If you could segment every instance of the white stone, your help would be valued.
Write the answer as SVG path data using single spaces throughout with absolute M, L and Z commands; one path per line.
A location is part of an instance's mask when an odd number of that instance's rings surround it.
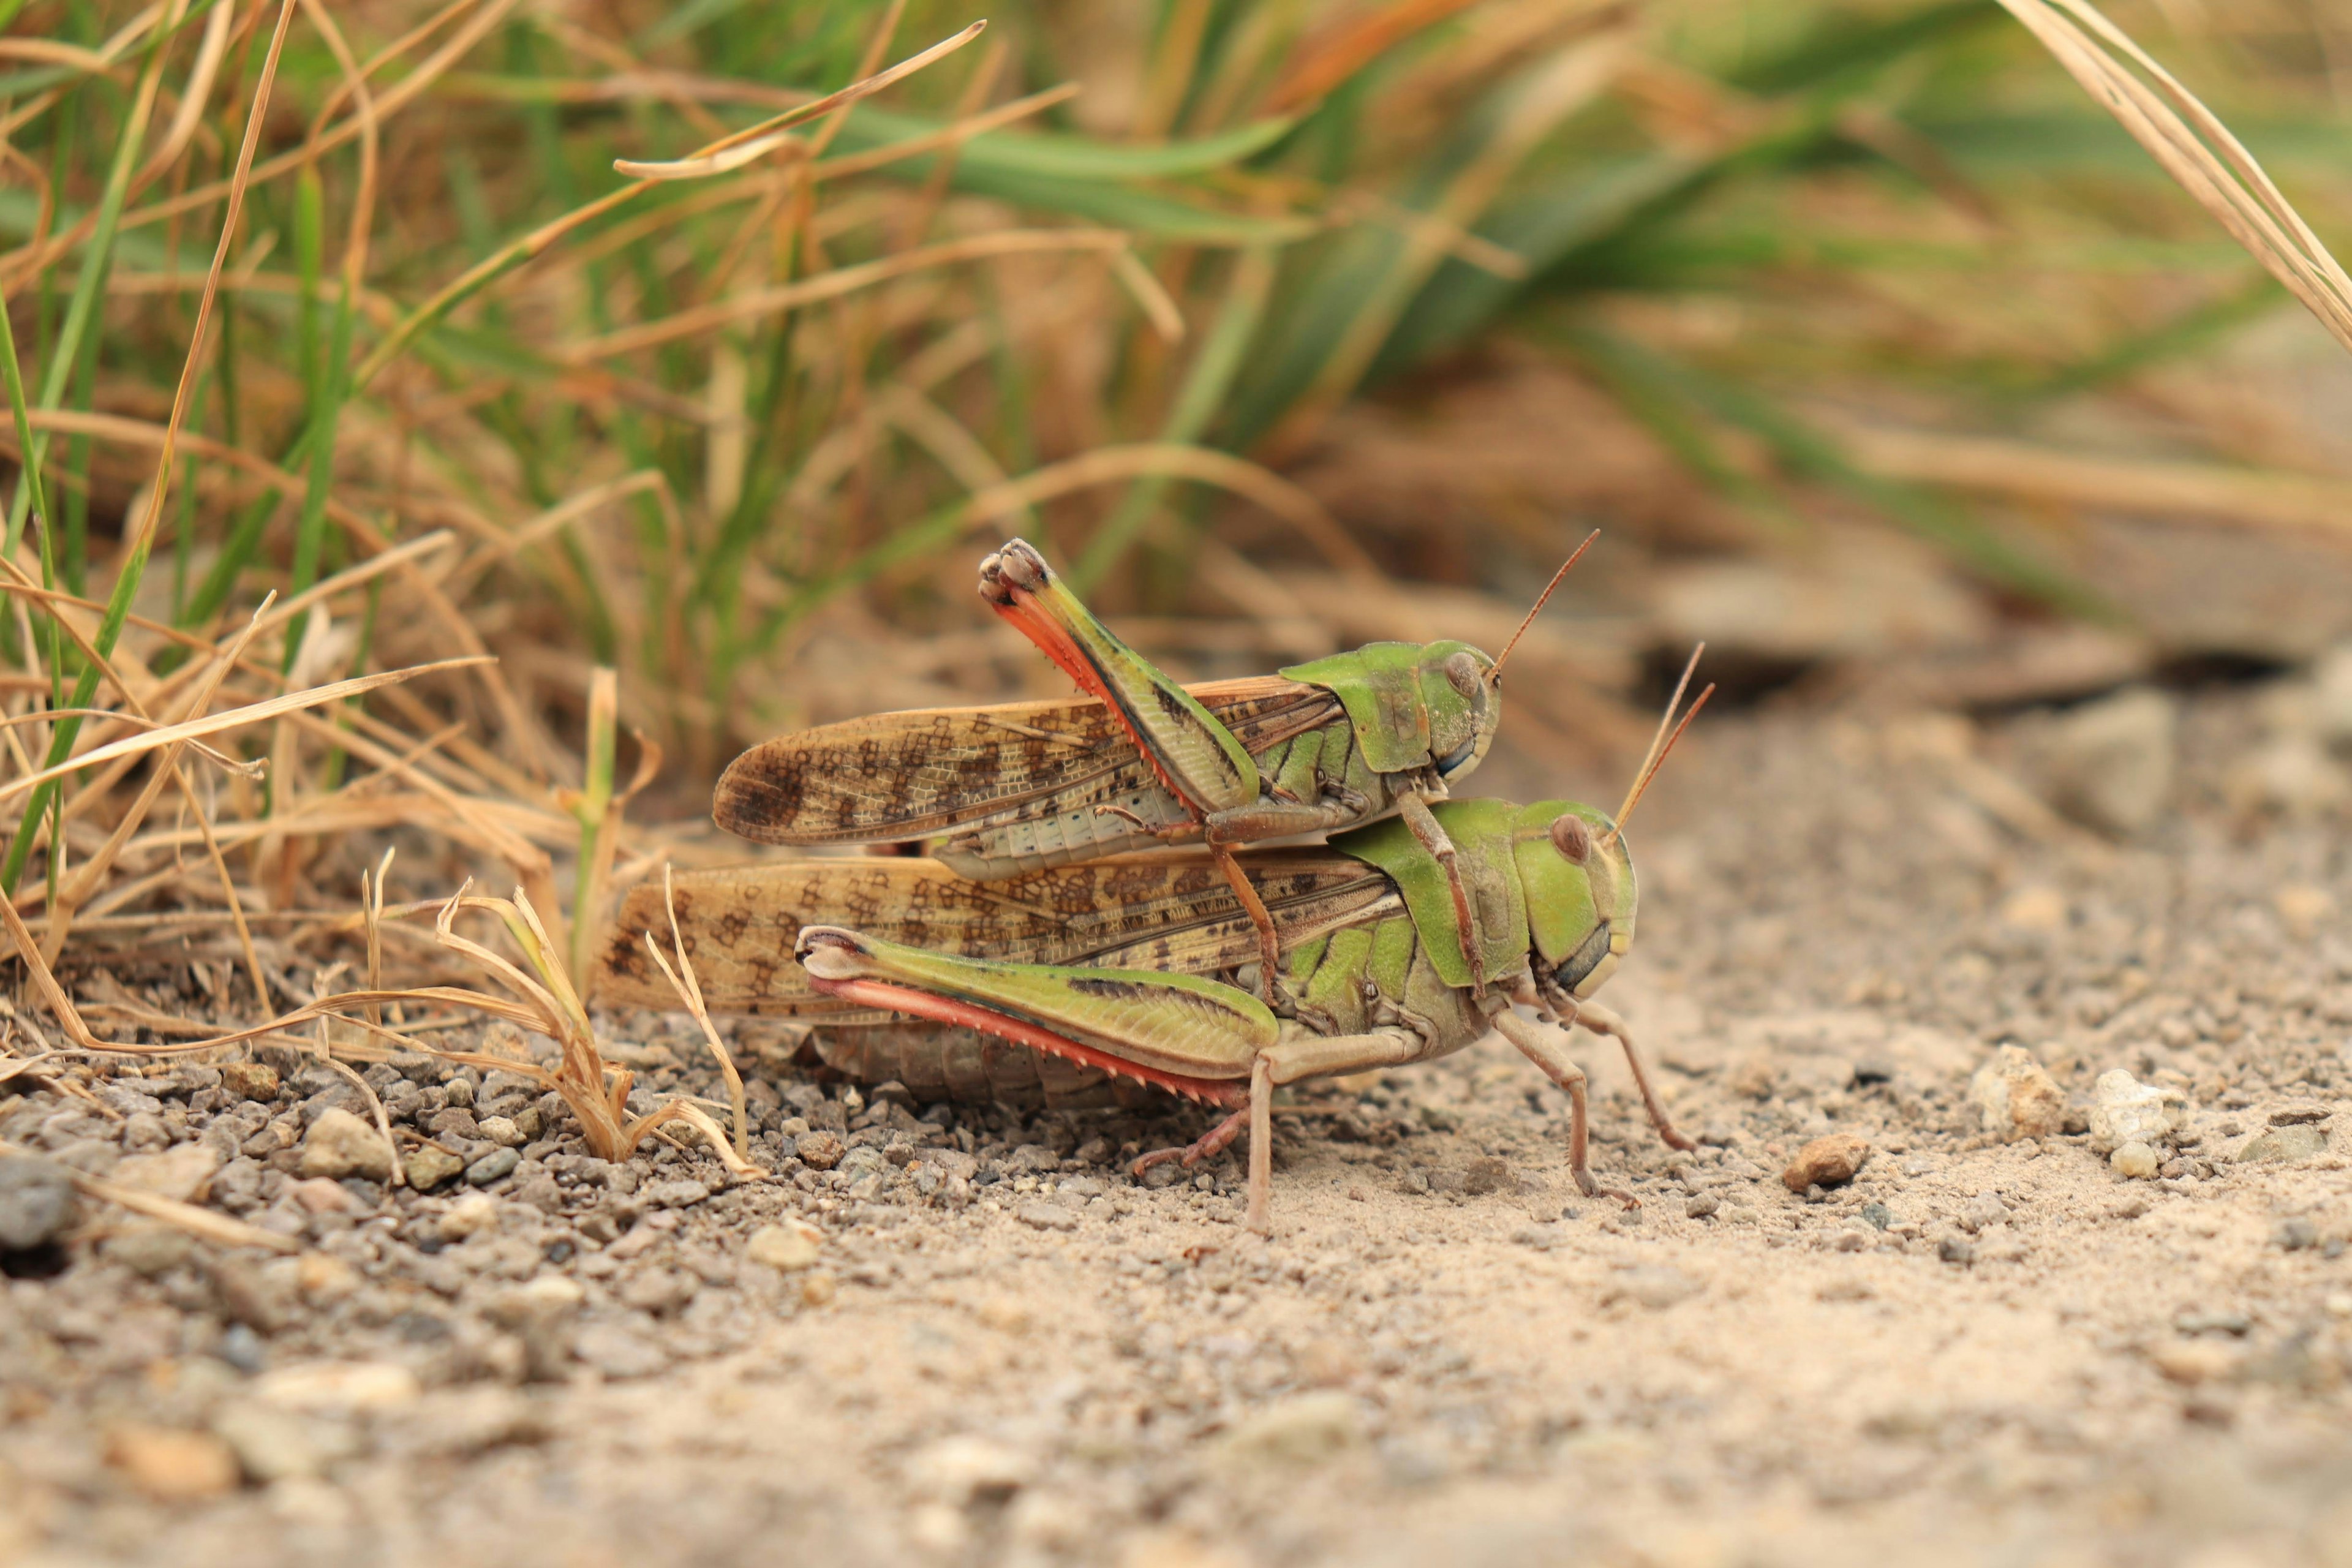
M 361 1448 L 357 1434 L 341 1422 L 254 1402 L 231 1406 L 215 1418 L 214 1430 L 235 1452 L 247 1476 L 264 1483 L 320 1478 L 333 1465 L 355 1456 Z
M 2095 1086 L 2089 1121 L 2092 1148 L 2101 1152 L 2112 1152 L 2123 1145 L 2137 1142 L 2152 1147 L 2167 1142 L 2186 1126 L 2193 1109 L 2187 1096 L 2179 1090 L 2141 1084 L 2124 1069 L 2115 1068 L 2101 1074 Z
M 114 1182 L 148 1193 L 181 1201 L 191 1201 L 221 1163 L 220 1154 L 213 1145 L 202 1142 L 182 1144 L 160 1153 L 135 1155 L 121 1160 L 111 1172 Z
M 417 1377 L 408 1368 L 391 1363 L 349 1362 L 311 1362 L 275 1369 L 257 1378 L 252 1391 L 257 1401 L 295 1411 L 375 1411 L 394 1408 L 415 1401 L 422 1392 Z
M 2052 1136 L 2063 1131 L 2066 1100 L 2059 1086 L 2023 1047 L 2004 1044 L 1975 1074 L 1969 1086 L 1969 1101 L 1977 1107 L 1982 1131 L 2005 1142 Z
M 2144 687 L 2126 689 L 2109 698 L 2077 708 L 2023 735 L 2043 790 L 2054 806 L 2091 826 L 2119 835 L 2134 835 L 2153 826 L 2172 799 L 2176 767 L 2177 701 L 2166 693 Z
M 2144 1180 L 2152 1179 L 2158 1174 L 2159 1163 L 2156 1152 L 2148 1143 L 2136 1140 L 2122 1144 L 2114 1150 L 2109 1158 L 2111 1166 L 2120 1174 L 2128 1178 Z
M 908 1463 L 908 1478 L 919 1496 L 961 1508 L 978 1499 L 1007 1496 L 1026 1483 L 1035 1469 L 1028 1456 L 1010 1447 L 973 1436 L 958 1436 L 934 1441 L 914 1454 Z
M 472 1193 L 457 1199 L 441 1217 L 438 1229 L 445 1240 L 460 1240 L 484 1230 L 496 1227 L 498 1215 L 496 1201 L 485 1194 Z
M 2352 744 L 2352 643 L 2346 643 L 2323 655 L 2315 670 L 2313 712 L 2321 739 L 2336 745 Z
M 1291 1395 L 1276 1401 L 1244 1418 L 1230 1432 L 1223 1446 L 1228 1458 L 1249 1462 L 1276 1461 L 1305 1464 L 1326 1459 L 1359 1443 L 1362 1438 L 1360 1405 L 1354 1397 L 1340 1391 L 1328 1390 Z
M 754 1232 L 746 1244 L 743 1256 L 748 1260 L 785 1273 L 813 1267 L 821 1258 L 821 1233 L 806 1224 L 768 1225 Z

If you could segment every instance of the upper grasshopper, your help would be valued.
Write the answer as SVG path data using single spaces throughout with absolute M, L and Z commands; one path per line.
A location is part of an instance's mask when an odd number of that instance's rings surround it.
M 1654 1124 L 1670 1145 L 1689 1149 L 1658 1105 L 1623 1020 L 1591 999 L 1633 942 L 1637 888 L 1622 827 L 1680 730 L 1664 725 L 1614 818 L 1574 803 L 1445 802 L 1433 808 L 1456 851 L 1452 872 L 1399 821 L 1354 829 L 1325 847 L 1250 858 L 1288 950 L 1286 1016 L 1231 983 L 1256 957 L 1253 933 L 1217 873 L 1195 858 L 1141 858 L 1039 873 L 997 890 L 954 881 L 928 861 L 829 861 L 681 879 L 677 911 L 711 1003 L 852 1018 L 900 1013 L 981 1031 L 1228 1109 L 1232 1113 L 1190 1148 L 1145 1157 L 1199 1161 L 1251 1127 L 1249 1224 L 1264 1229 L 1269 1185 L 1269 1094 L 1281 1083 L 1434 1058 L 1498 1029 L 1570 1095 L 1570 1169 L 1582 1192 L 1601 1193 L 1587 1167 L 1586 1087 L 1561 1026 L 1574 1022 L 1620 1039 Z M 635 999 L 635 962 L 617 942 L 606 969 L 623 1000 Z M 656 911 L 641 891 L 622 912 L 621 931 L 650 923 Z M 789 934 L 805 973 L 794 979 L 771 943 Z M 1454 888 L 1466 888 L 1471 921 L 1457 923 Z M 747 952 L 766 956 L 747 974 Z
M 907 842 L 946 835 L 936 858 L 971 879 L 991 880 L 1163 843 L 1203 841 L 1250 917 L 1261 948 L 1261 985 L 1270 999 L 1280 963 L 1276 923 L 1231 852 L 1234 845 L 1353 827 L 1395 812 L 1445 871 L 1458 921 L 1467 930 L 1469 904 L 1443 826 L 1428 808 L 1483 759 L 1496 731 L 1503 663 L 1460 641 L 1375 644 L 1258 678 L 1184 687 L 1137 653 L 1092 615 L 1030 545 L 1015 539 L 982 564 L 981 595 L 1097 700 L 911 711 L 854 720 L 767 742 L 742 753 L 719 781 L 713 816 L 720 826 L 755 840 L 793 845 Z M 1529 621 L 1593 539 L 1589 536 L 1528 613 Z

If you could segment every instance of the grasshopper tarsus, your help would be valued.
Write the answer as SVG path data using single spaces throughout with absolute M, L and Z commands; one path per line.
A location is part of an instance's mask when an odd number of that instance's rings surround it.
M 1139 1156 L 1130 1166 L 1130 1175 L 1139 1180 L 1153 1166 L 1175 1161 L 1188 1170 L 1222 1152 L 1236 1140 L 1251 1118 L 1250 1109 L 1246 1106 L 1232 1112 L 1191 1144 L 1149 1152 Z

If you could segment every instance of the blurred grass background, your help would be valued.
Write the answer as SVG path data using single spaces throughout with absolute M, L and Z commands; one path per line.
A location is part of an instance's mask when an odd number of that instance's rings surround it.
M 1515 700 L 1514 737 L 1540 759 L 1611 742 L 1648 659 L 1686 635 L 1717 635 L 1768 684 L 1823 657 L 1987 648 L 2079 629 L 2077 687 L 2179 654 L 2290 659 L 2352 629 L 2328 618 L 2352 469 L 2333 347 L 1991 0 L 1762 5 L 1745 0 L 1199 0 L 994 7 L 984 32 L 868 100 L 811 118 L 749 161 L 674 162 L 958 34 L 978 13 L 935 3 L 298 5 L 154 531 L 141 531 L 277 0 L 0 1 L 0 275 L 22 384 L 4 550 L 21 575 L 89 602 L 62 613 L 126 669 L 160 678 L 262 600 L 336 585 L 270 631 L 265 664 L 296 685 L 478 649 L 499 664 L 375 695 L 271 742 L 272 780 L 227 779 L 224 817 L 247 816 L 257 903 L 286 908 L 362 865 L 324 834 L 392 779 L 423 801 L 466 800 L 472 846 L 567 845 L 594 668 L 618 668 L 620 720 L 666 753 L 662 809 L 688 816 L 741 744 L 812 719 L 1052 682 L 987 622 L 970 588 L 984 540 L 1026 532 L 1150 649 L 1199 675 L 1242 673 L 1380 636 L 1495 638 L 1586 527 L 1612 530 Z M 2167 0 L 2113 12 L 2199 90 L 2314 216 L 2346 212 L 2352 20 L 2291 0 L 2212 6 Z M 19 767 L 97 742 L 40 711 L 90 704 L 89 651 L 43 630 L 19 594 L 6 692 Z M 2274 544 L 2313 625 L 2261 593 L 2202 641 L 2172 609 Z M 12 884 L 71 818 L 102 837 L 109 807 L 23 803 Z

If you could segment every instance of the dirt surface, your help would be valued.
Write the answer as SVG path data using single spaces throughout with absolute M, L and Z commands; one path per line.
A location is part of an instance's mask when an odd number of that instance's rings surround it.
M 57 1250 L 13 1255 L 0 1298 L 0 1562 L 1116 1563 L 1142 1565 L 1439 1563 L 2352 1564 L 2352 868 L 2327 773 L 2247 773 L 2301 697 L 2237 689 L 2189 702 L 2168 741 L 2182 768 L 2152 819 L 2120 844 L 2060 819 L 2021 781 L 2072 777 L 2032 722 L 1711 713 L 1633 835 L 1643 879 L 1640 941 L 1608 996 L 1646 1040 L 1696 1155 L 1651 1136 L 1609 1043 L 1580 1037 L 1600 1088 L 1595 1168 L 1639 1194 L 1638 1211 L 1576 1196 L 1564 1167 L 1565 1100 L 1496 1038 L 1445 1063 L 1317 1089 L 1278 1123 L 1274 1239 L 1244 1234 L 1233 1157 L 1178 1186 L 1131 1184 L 1118 1155 L 1198 1131 L 1183 1113 L 929 1110 L 851 1095 L 778 1068 L 787 1041 L 746 1031 L 766 1182 L 727 1185 L 716 1163 L 671 1149 L 623 1171 L 583 1161 L 527 1094 L 493 1074 L 459 1125 L 438 1072 L 373 1069 L 392 1110 L 476 1164 L 518 1139 L 511 1173 L 425 1195 L 300 1177 L 301 1132 L 351 1089 L 314 1068 L 255 1103 L 205 1068 L 91 1081 L 101 1108 L 51 1089 L 0 1100 L 0 1138 L 118 1179 L 178 1147 L 231 1154 L 205 1201 L 303 1239 L 300 1255 L 227 1254 L 88 1202 Z M 2112 1068 L 2194 1103 L 2145 1181 L 2120 1176 L 2084 1130 L 2097 1076 Z M 2001 1142 L 1969 1096 L 1970 1077 L 2004 1041 L 2026 1047 L 2064 1096 L 2049 1135 Z M 615 1024 L 656 1089 L 717 1090 L 680 1019 Z M 1806 1144 L 1841 1132 L 1870 1145 L 1850 1184 L 1793 1193 L 1781 1174 Z M 848 1149 L 831 1172 L 778 1157 L 784 1136 L 824 1153 L 832 1126 Z M 1482 787 L 1528 796 L 1543 784 L 1497 760 Z

